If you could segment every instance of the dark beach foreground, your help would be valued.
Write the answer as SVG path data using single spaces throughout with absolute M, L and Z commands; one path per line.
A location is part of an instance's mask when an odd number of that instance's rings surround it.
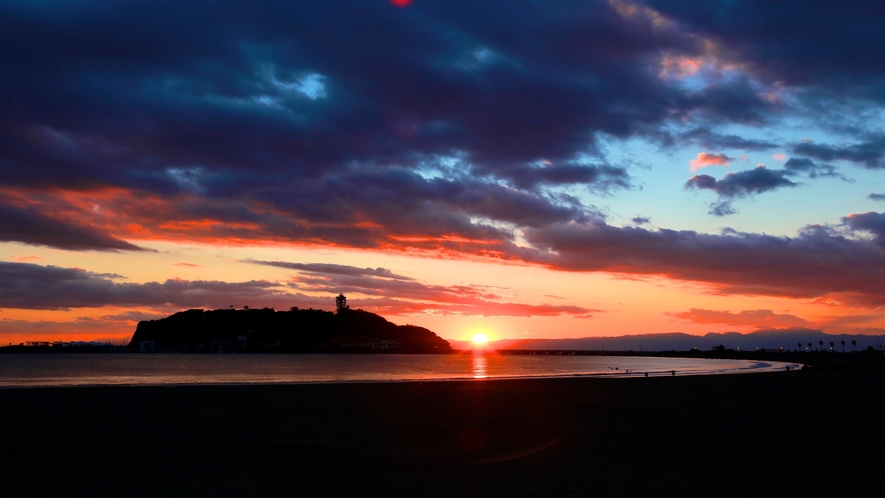
M 722 376 L 639 378 L 267 386 L 26 389 L 0 390 L 2 458 L 0 487 L 4 496 L 72 495 L 87 496 L 238 496 L 416 495 L 786 496 L 868 496 L 881 493 L 885 445 L 885 402 L 882 398 L 885 370 L 851 368 L 832 371 L 802 371 Z

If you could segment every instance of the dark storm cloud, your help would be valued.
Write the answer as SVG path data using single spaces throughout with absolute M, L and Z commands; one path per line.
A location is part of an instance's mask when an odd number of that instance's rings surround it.
M 772 3 L 765 0 L 696 2 L 688 0 L 649 0 L 647 4 L 679 22 L 683 30 L 718 41 L 720 55 L 741 64 L 757 78 L 794 87 L 816 88 L 830 97 L 850 93 L 854 96 L 885 101 L 882 88 L 885 71 L 885 45 L 881 28 L 885 20 L 885 11 L 878 0 L 864 0 L 837 3 L 821 0 L 791 0 Z
M 885 201 L 885 194 L 873 193 L 872 193 L 867 196 L 872 200 L 877 201 Z
M 675 84 L 660 76 L 657 61 L 664 54 L 709 58 L 696 33 L 739 38 L 741 34 L 725 27 L 712 33 L 692 12 L 675 3 L 663 28 L 652 18 L 625 14 L 619 2 L 425 2 L 394 10 L 387 2 L 229 2 L 209 9 L 199 2 L 94 2 L 45 4 L 7 3 L 0 7 L 0 43 L 10 48 L 0 64 L 0 85 L 11 98 L 3 103 L 0 143 L 0 171 L 8 185 L 76 190 L 115 187 L 157 195 L 181 208 L 181 196 L 196 195 L 179 217 L 256 223 L 276 238 L 376 248 L 377 231 L 331 225 L 369 216 L 387 233 L 432 238 L 436 231 L 459 237 L 505 239 L 509 236 L 477 219 L 531 226 L 585 218 L 587 214 L 544 193 L 558 186 L 581 185 L 596 193 L 632 186 L 628 170 L 603 160 L 575 163 L 577 155 L 599 156 L 598 137 L 639 137 L 756 150 L 772 148 L 769 142 L 719 133 L 709 124 L 675 135 L 663 131 L 697 112 L 711 122 L 761 123 L 776 109 L 748 76 L 718 79 L 699 89 Z M 414 171 L 453 156 L 463 161 L 456 174 L 433 180 L 417 179 Z M 728 57 L 752 69 L 752 53 L 733 50 Z M 179 234 L 156 225 L 153 236 L 176 238 Z M 249 212 L 266 202 L 275 216 Z M 736 11 L 735 24 L 746 22 L 739 7 L 725 6 Z M 289 215 L 303 221 L 295 225 L 279 220 Z M 506 192 L 500 182 L 523 192 Z
M 50 15 L 42 9 L 8 6 L 0 14 L 8 21 L 2 45 L 20 47 L 5 59 L 4 84 L 15 97 L 7 106 L 8 123 L 3 144 L 11 181 L 27 185 L 51 184 L 64 177 L 64 187 L 108 183 L 172 193 L 188 185 L 177 172 L 204 170 L 191 184 L 218 195 L 269 183 L 274 175 L 312 177 L 351 161 L 412 164 L 416 154 L 448 154 L 457 149 L 492 171 L 540 159 L 564 159 L 592 147 L 594 131 L 628 134 L 642 122 L 661 120 L 667 104 L 642 97 L 655 87 L 660 95 L 668 92 L 649 75 L 620 60 L 625 50 L 640 58 L 647 40 L 630 41 L 630 34 L 613 22 L 611 10 L 599 3 L 583 21 L 567 19 L 564 12 L 546 11 L 547 23 L 539 23 L 514 6 L 503 21 L 500 8 L 470 8 L 470 16 L 442 4 L 394 12 L 383 2 L 328 2 L 307 4 L 278 1 L 257 8 L 246 3 L 208 8 L 193 2 L 101 4 L 62 8 Z M 588 69 L 567 53 L 531 50 L 520 38 L 533 32 L 556 46 L 591 28 L 626 44 L 617 52 L 598 42 L 586 48 L 587 56 L 607 66 L 595 70 L 611 75 L 591 84 L 598 74 L 579 75 Z M 490 22 L 501 31 L 488 31 Z
M 385 163 L 410 163 L 415 153 L 443 155 L 459 149 L 484 168 L 502 172 L 540 159 L 561 160 L 594 148 L 596 132 L 622 137 L 653 132 L 670 119 L 698 109 L 733 122 L 760 122 L 771 108 L 746 77 L 723 81 L 696 92 L 666 84 L 648 61 L 663 52 L 703 56 L 696 32 L 729 41 L 730 55 L 765 76 L 796 60 L 822 59 L 836 70 L 867 65 L 865 82 L 880 73 L 878 30 L 852 30 L 860 41 L 840 36 L 823 40 L 808 30 L 775 31 L 771 18 L 793 26 L 798 18 L 781 19 L 788 9 L 755 5 L 755 10 L 712 2 L 697 10 L 677 3 L 660 7 L 672 18 L 675 28 L 655 31 L 622 16 L 606 2 L 555 3 L 519 2 L 423 2 L 405 10 L 391 9 L 387 2 L 233 2 L 208 8 L 197 2 L 50 3 L 48 8 L 8 3 L 0 12 L 7 26 L 1 39 L 7 47 L 2 82 L 13 99 L 5 104 L 9 122 L 3 145 L 11 165 L 27 165 L 40 171 L 18 170 L 14 180 L 24 183 L 52 182 L 53 173 L 65 172 L 65 186 L 108 182 L 164 191 L 182 188 L 169 171 L 201 167 L 218 175 L 205 179 L 208 192 L 223 192 L 263 182 L 241 171 L 245 166 L 272 175 L 315 175 L 346 162 L 368 158 Z M 875 25 L 861 8 L 839 7 L 832 18 L 802 11 L 801 20 L 858 22 L 863 26 Z M 805 63 L 800 74 L 831 75 Z M 839 42 L 860 50 L 845 58 Z M 785 35 L 794 42 L 786 47 L 773 43 Z M 759 43 L 761 61 L 748 48 Z M 827 31 L 846 29 L 828 22 Z M 819 54 L 805 46 L 824 48 Z
M 507 244 L 514 238 L 511 228 L 503 228 L 500 224 L 535 226 L 572 220 L 600 219 L 602 215 L 569 196 L 550 196 L 459 176 L 452 178 L 425 178 L 413 171 L 403 168 L 357 167 L 337 175 L 267 187 L 251 194 L 249 201 L 275 208 L 256 211 L 244 208 L 248 201 L 230 202 L 209 199 L 193 194 L 172 197 L 168 204 L 144 200 L 134 201 L 128 197 L 104 200 L 110 209 L 155 232 L 165 231 L 167 236 L 206 240 L 235 239 L 243 240 L 318 241 L 355 247 L 408 246 L 403 240 L 411 241 L 413 247 L 434 247 L 444 239 L 476 242 L 482 244 Z M 188 221 L 207 219 L 218 223 L 192 223 Z
M 885 213 L 867 212 L 868 213 L 852 214 L 846 217 L 842 218 L 842 222 L 855 231 L 865 231 L 873 235 L 875 242 L 881 246 L 885 247 Z
M 650 135 L 671 119 L 698 110 L 728 121 L 757 122 L 768 106 L 745 79 L 729 80 L 696 92 L 667 84 L 648 60 L 665 50 L 691 51 L 690 37 L 676 31 L 647 35 L 604 2 L 561 4 L 470 2 L 425 2 L 405 10 L 392 9 L 386 2 L 230 2 L 210 8 L 195 2 L 63 3 L 42 7 L 10 3 L 0 8 L 0 17 L 5 21 L 0 43 L 10 48 L 0 65 L 0 84 L 13 99 L 5 102 L 0 167 L 10 184 L 40 187 L 90 188 L 99 185 L 114 185 L 166 194 L 189 191 L 225 198 L 293 179 L 316 178 L 355 162 L 414 167 L 419 158 L 463 154 L 480 174 L 512 180 L 519 188 L 572 183 L 587 184 L 600 190 L 628 186 L 626 171 L 616 166 L 566 166 L 576 154 L 596 151 L 598 133 L 619 137 Z M 527 167 L 540 159 L 559 165 L 547 171 Z
M 795 187 L 797 184 L 785 178 L 787 171 L 781 170 L 771 170 L 761 165 L 751 170 L 728 173 L 720 181 L 709 175 L 695 175 L 688 180 L 685 185 L 685 189 L 702 189 L 714 191 L 719 197 L 719 201 L 712 205 L 710 213 L 720 217 L 736 213 L 731 203 L 732 199 L 763 193 L 785 187 Z
M 868 137 L 866 141 L 854 144 L 837 146 L 819 144 L 808 142 L 798 144 L 793 149 L 795 153 L 824 161 L 844 160 L 859 164 L 869 169 L 885 169 L 885 134 L 878 134 Z
M 450 178 L 435 178 L 427 179 L 404 168 L 386 168 L 361 171 L 335 177 L 329 177 L 317 187 L 316 191 L 326 199 L 334 197 L 337 202 L 348 204 L 348 211 L 359 214 L 377 214 L 380 221 L 386 225 L 397 225 L 397 223 L 388 223 L 386 217 L 406 219 L 416 215 L 449 216 L 459 213 L 523 225 L 534 225 L 585 217 L 588 213 L 574 206 L 563 205 L 535 192 L 519 190 L 462 176 Z M 423 213 L 428 206 L 433 206 L 432 212 Z M 400 212 L 405 207 L 414 212 Z
M 22 242 L 27 244 L 40 245 L 61 249 L 78 251 L 83 250 L 111 251 L 132 250 L 144 250 L 139 247 L 113 237 L 91 227 L 81 226 L 47 216 L 33 208 L 21 208 L 0 203 L 0 242 Z
M 885 251 L 881 245 L 884 229 L 881 212 L 848 216 L 847 224 L 854 232 L 850 238 L 827 227 L 809 225 L 794 237 L 779 237 L 728 230 L 721 235 L 702 234 L 693 231 L 649 230 L 637 227 L 616 227 L 600 222 L 577 227 L 564 225 L 525 231 L 525 238 L 536 247 L 543 248 L 547 252 L 523 255 L 528 259 L 560 270 L 620 272 L 630 274 L 656 274 L 676 279 L 710 283 L 722 293 L 758 294 L 791 297 L 829 297 L 869 306 L 885 306 Z M 875 242 L 856 237 L 864 229 L 877 235 Z

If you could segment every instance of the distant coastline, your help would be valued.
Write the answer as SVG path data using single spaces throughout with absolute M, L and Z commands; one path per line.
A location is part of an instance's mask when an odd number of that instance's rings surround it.
M 551 339 L 502 339 L 478 346 L 469 341 L 446 340 L 426 328 L 412 325 L 397 325 L 376 314 L 359 309 L 349 309 L 345 295 L 336 296 L 336 311 L 291 308 L 287 311 L 277 311 L 272 308 L 189 309 L 158 320 L 140 321 L 130 340 L 110 342 L 88 341 L 45 341 L 0 347 L 0 353 L 158 353 L 165 352 L 188 353 L 427 353 L 446 354 L 483 349 L 504 354 L 565 354 L 621 356 L 646 356 L 748 359 L 774 359 L 773 355 L 803 364 L 816 363 L 832 354 L 861 354 L 882 356 L 885 352 L 885 336 L 873 335 L 828 334 L 822 331 L 797 327 L 786 329 L 765 329 L 746 334 L 735 332 L 713 332 L 700 336 L 676 332 L 617 336 Z
M 727 332 L 711 332 L 701 336 L 678 332 L 641 334 L 614 336 L 551 339 L 536 338 L 516 339 L 502 339 L 489 343 L 490 349 L 537 350 L 610 351 L 664 352 L 677 351 L 705 351 L 730 350 L 748 352 L 758 351 L 773 352 L 821 352 L 846 353 L 872 350 L 881 352 L 885 347 L 885 335 L 843 334 L 829 334 L 820 330 L 797 327 L 784 329 L 762 329 L 749 333 Z M 470 347 L 468 341 L 450 341 L 456 349 Z

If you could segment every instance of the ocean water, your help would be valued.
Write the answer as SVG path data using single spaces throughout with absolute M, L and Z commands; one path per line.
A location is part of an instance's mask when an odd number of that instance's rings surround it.
M 254 384 L 409 381 L 431 381 L 461 379 L 483 380 L 513 378 L 592 376 L 616 376 L 621 377 L 673 375 L 693 375 L 726 374 L 782 370 L 789 364 L 784 363 L 737 360 L 580 356 L 510 356 L 491 353 L 469 353 L 446 355 L 334 355 L 312 354 L 213 355 L 153 354 L 0 354 L 0 388 L 98 386 L 117 385 Z

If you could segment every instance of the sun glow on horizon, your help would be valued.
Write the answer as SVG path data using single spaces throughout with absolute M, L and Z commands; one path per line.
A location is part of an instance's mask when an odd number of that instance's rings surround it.
M 487 335 L 482 333 L 478 333 L 473 335 L 471 339 L 474 344 L 477 345 L 485 345 L 488 341 L 489 340 Z

